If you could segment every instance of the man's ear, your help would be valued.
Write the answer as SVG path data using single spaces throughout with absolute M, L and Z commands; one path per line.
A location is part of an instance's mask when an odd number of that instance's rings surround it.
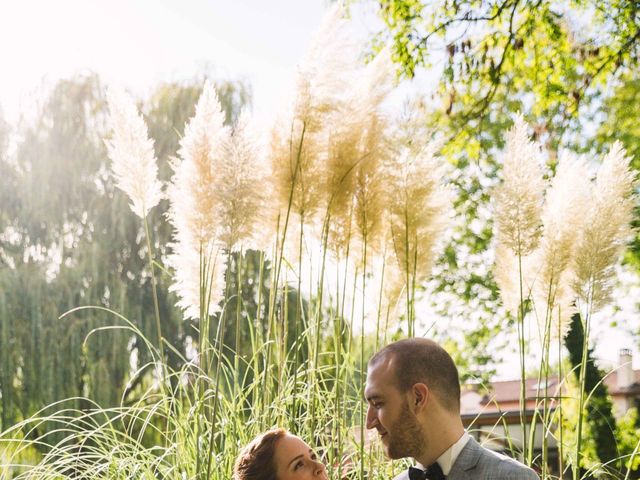
M 417 383 L 413 385 L 412 390 L 413 408 L 416 413 L 421 410 L 424 409 L 429 402 L 430 398 L 430 391 L 428 387 L 423 383 Z

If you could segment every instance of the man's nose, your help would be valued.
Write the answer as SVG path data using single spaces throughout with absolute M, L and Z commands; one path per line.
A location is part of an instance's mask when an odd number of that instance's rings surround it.
M 367 429 L 371 429 L 375 427 L 377 423 L 377 416 L 374 409 L 369 405 L 367 410 L 366 421 L 366 427 Z

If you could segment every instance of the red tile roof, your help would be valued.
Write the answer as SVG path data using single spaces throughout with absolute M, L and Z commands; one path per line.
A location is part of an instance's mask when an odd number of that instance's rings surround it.
M 519 410 L 520 394 L 520 380 L 491 382 L 488 386 L 478 385 L 467 385 L 463 387 L 461 398 L 461 415 L 468 415 Z M 614 371 L 608 374 L 604 381 L 611 396 L 636 396 L 640 394 L 640 370 L 634 370 L 635 383 L 629 387 L 622 389 L 618 388 L 617 383 L 618 372 Z M 535 405 L 535 400 L 538 395 L 538 379 L 526 379 L 526 389 L 527 409 L 533 409 Z M 556 395 L 559 385 L 557 376 L 549 377 L 548 388 L 548 396 Z M 541 382 L 539 395 L 544 396 L 544 382 Z

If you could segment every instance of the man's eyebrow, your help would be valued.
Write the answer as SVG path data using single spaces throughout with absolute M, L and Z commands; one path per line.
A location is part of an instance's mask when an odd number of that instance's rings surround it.
M 293 463 L 303 457 L 303 454 L 301 454 L 299 455 L 294 458 L 289 462 L 288 467 Z
M 365 397 L 366 401 L 370 402 L 374 400 L 380 400 L 382 397 L 378 394 L 373 394 Z

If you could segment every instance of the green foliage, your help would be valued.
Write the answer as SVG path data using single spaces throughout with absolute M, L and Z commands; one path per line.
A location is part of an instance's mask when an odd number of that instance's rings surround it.
M 562 409 L 562 417 L 559 421 L 562 425 L 562 446 L 564 454 L 570 464 L 574 465 L 576 461 L 577 426 L 579 415 L 579 404 L 578 406 L 579 388 L 577 380 L 574 376 L 569 376 L 564 385 L 563 391 L 564 397 Z M 582 437 L 579 464 L 579 478 L 589 478 L 588 472 L 596 472 L 600 473 L 599 468 L 601 464 L 598 457 L 596 444 L 592 432 L 591 423 L 585 422 L 582 432 Z M 583 411 L 583 416 L 587 416 L 588 410 L 586 407 Z M 556 432 L 556 437 L 559 441 L 559 432 Z
M 632 160 L 632 164 L 635 169 L 640 170 L 640 126 L 637 121 L 640 106 L 640 80 L 632 72 L 628 72 L 613 89 L 612 95 L 603 102 L 601 113 L 604 117 L 598 128 L 597 135 L 598 147 L 608 144 L 614 139 L 621 141 Z
M 121 330 L 111 330 L 87 337 L 92 330 L 113 324 L 114 319 L 103 312 L 82 310 L 60 318 L 61 314 L 76 306 L 95 305 L 113 308 L 131 318 L 145 336 L 157 338 L 146 243 L 141 224 L 131 213 L 124 195 L 113 187 L 104 141 L 110 129 L 106 122 L 105 87 L 95 75 L 59 81 L 46 97 L 33 121 L 10 129 L 5 121 L 0 122 L 0 267 L 0 430 L 30 416 L 43 406 L 65 397 L 90 398 L 107 407 L 133 401 L 144 388 L 153 369 L 146 368 L 132 377 L 130 358 L 137 358 L 134 370 L 147 364 L 151 358 L 140 337 Z M 200 81 L 182 84 L 174 83 L 159 86 L 145 107 L 151 135 L 155 140 L 162 180 L 170 179 L 169 158 L 175 155 L 185 122 L 193 114 L 195 102 L 202 88 Z M 177 350 L 167 352 L 167 362 L 174 370 L 182 365 L 187 338 L 195 334 L 175 306 L 176 299 L 168 291 L 169 275 L 158 278 L 158 292 L 163 334 Z M 164 201 L 150 215 L 152 245 L 157 263 L 161 265 L 172 230 L 162 220 L 169 203 Z M 249 95 L 248 87 L 235 82 L 220 82 L 220 97 L 229 121 L 233 121 Z M 17 149 L 9 156 L 7 150 L 10 133 L 14 135 Z M 74 400 L 74 408 L 85 408 L 86 400 Z
M 632 71 L 627 73 L 615 87 L 612 94 L 604 102 L 598 114 L 604 117 L 597 131 L 595 147 L 599 150 L 604 150 L 605 146 L 612 143 L 616 139 L 622 142 L 628 154 L 631 158 L 633 168 L 640 172 L 640 125 L 637 120 L 640 115 L 640 81 L 637 77 L 637 72 Z M 640 205 L 638 205 L 633 226 L 636 230 L 636 234 L 631 243 L 626 258 L 627 262 L 640 272 L 640 222 Z
M 480 327 L 467 330 L 454 351 L 464 352 L 457 361 L 475 368 L 496 358 L 486 359 L 473 352 L 494 352 L 491 343 L 511 320 L 501 310 L 498 292 L 490 272 L 479 266 L 491 264 L 492 224 L 485 213 L 489 205 L 488 193 L 500 171 L 499 151 L 503 149 L 503 133 L 511 124 L 514 113 L 521 112 L 533 127 L 533 137 L 544 145 L 550 170 L 554 168 L 558 149 L 566 148 L 582 152 L 600 152 L 608 150 L 614 140 L 621 140 L 632 158 L 634 168 L 640 168 L 640 134 L 638 128 L 638 64 L 640 49 L 640 14 L 636 2 L 581 0 L 522 2 L 509 0 L 464 2 L 445 0 L 427 2 L 384 0 L 379 3 L 379 14 L 385 25 L 372 40 L 374 50 L 389 42 L 401 76 L 411 78 L 425 68 L 438 81 L 424 114 L 425 125 L 446 138 L 443 152 L 455 168 L 452 178 L 458 198 L 456 209 L 460 222 L 439 264 L 436 287 L 429 289 L 444 318 L 464 317 L 477 319 L 482 310 Z M 601 381 L 602 375 L 590 360 L 587 365 L 587 394 L 593 390 L 585 416 L 589 419 L 590 443 L 584 445 L 584 455 L 593 462 L 614 460 L 617 456 L 611 402 Z M 566 343 L 574 367 L 580 364 L 584 335 L 577 339 L 575 327 Z M 640 269 L 640 237 L 636 235 L 626 259 Z M 639 206 L 634 223 L 638 228 L 640 216 Z M 451 325 L 443 325 L 439 330 L 449 332 Z M 473 301 L 480 294 L 482 307 Z
M 608 395 L 607 387 L 603 382 L 604 375 L 595 364 L 591 348 L 587 352 L 587 357 L 584 387 L 589 396 L 586 413 L 595 451 L 594 457 L 588 457 L 585 449 L 585 460 L 583 465 L 587 464 L 587 458 L 592 462 L 597 460 L 611 468 L 617 471 L 621 471 L 621 465 L 617 459 L 621 457 L 616 444 L 616 423 L 613 413 L 613 407 L 611 399 Z M 570 328 L 565 339 L 565 344 L 569 353 L 569 359 L 577 377 L 581 375 L 582 365 L 582 353 L 585 343 L 584 330 L 580 314 L 573 314 Z
M 638 414 L 638 409 L 634 407 L 630 409 L 619 419 L 616 434 L 616 441 L 626 469 L 634 472 L 633 478 L 638 478 L 638 473 L 640 469 L 640 420 Z
M 443 319 L 463 318 L 459 331 L 464 333 L 463 337 L 454 335 L 450 324 L 445 322 L 433 326 L 435 335 L 447 340 L 463 377 L 487 382 L 495 372 L 496 353 L 505 349 L 505 339 L 496 334 L 513 324 L 513 320 L 501 311 L 498 288 L 488 266 L 493 263 L 489 248 L 492 237 L 492 225 L 488 209 L 483 206 L 489 203 L 489 190 L 496 183 L 495 168 L 486 163 L 471 164 L 461 156 L 457 156 L 459 168 L 455 169 L 451 175 L 451 183 L 456 193 L 454 202 L 456 217 L 452 235 L 434 271 L 434 280 L 427 290 L 437 301 L 436 310 Z
M 444 0 L 428 3 L 411 0 L 385 0 L 380 3 L 379 13 L 386 27 L 376 35 L 375 45 L 389 40 L 401 73 L 412 78 L 418 69 L 443 64 L 439 84 L 439 94 L 446 100 L 442 111 L 453 124 L 452 132 L 483 132 L 507 113 L 519 110 L 528 111 L 541 134 L 547 133 L 550 143 L 562 142 L 563 132 L 568 128 L 576 128 L 580 109 L 602 93 L 613 77 L 637 65 L 640 30 L 637 11 L 633 2 L 615 1 L 557 1 L 519 2 L 510 0 L 461 2 Z
M 2 327 L 3 375 L 7 380 L 2 382 L 4 427 L 33 413 L 43 405 L 63 397 L 75 397 L 85 395 L 91 384 L 103 387 L 100 398 L 106 403 L 118 402 L 118 392 L 104 387 L 111 383 L 122 384 L 128 368 L 126 339 L 120 334 L 107 335 L 94 342 L 88 358 L 82 350 L 84 339 L 92 328 L 104 325 L 104 317 L 58 319 L 60 314 L 73 306 L 87 302 L 105 303 L 116 302 L 123 293 L 117 270 L 105 269 L 103 264 L 122 265 L 116 260 L 121 254 L 117 242 L 113 243 L 93 234 L 109 229 L 116 232 L 126 227 L 126 217 L 112 215 L 114 206 L 127 207 L 109 198 L 109 183 L 97 174 L 105 164 L 101 133 L 105 115 L 100 110 L 102 88 L 95 77 L 86 77 L 75 81 L 62 81 L 52 90 L 35 121 L 21 129 L 15 158 L 4 158 L 2 168 L 10 180 L 2 193 L 16 200 L 2 227 L 4 264 L 0 270 Z
M 170 382 L 177 387 L 164 398 L 151 388 L 132 406 L 99 409 L 95 404 L 81 411 L 58 404 L 43 410 L 38 417 L 24 421 L 0 435 L 0 448 L 6 445 L 4 465 L 15 463 L 20 454 L 26 455 L 37 441 L 46 441 L 46 437 L 24 439 L 19 435 L 37 425 L 58 425 L 65 429 L 65 438 L 51 449 L 43 461 L 20 470 L 14 469 L 17 478 L 57 479 L 62 478 L 112 479 L 116 478 L 217 479 L 230 478 L 236 455 L 255 435 L 274 425 L 294 424 L 295 431 L 310 443 L 326 461 L 330 477 L 357 478 L 359 466 L 364 463 L 368 479 L 386 479 L 399 469 L 383 459 L 381 448 L 372 446 L 361 454 L 356 446 L 359 439 L 359 427 L 353 427 L 363 399 L 358 394 L 361 378 L 352 355 L 359 346 L 353 343 L 354 349 L 344 355 L 338 364 L 319 367 L 311 382 L 308 377 L 310 363 L 294 361 L 295 352 L 282 350 L 283 356 L 267 362 L 265 344 L 260 344 L 258 331 L 250 330 L 252 348 L 242 360 L 246 375 L 242 390 L 237 388 L 237 374 L 233 359 L 217 351 L 212 352 L 221 368 L 214 378 L 203 377 L 198 365 L 190 363 L 169 374 L 183 380 Z M 312 342 L 307 331 L 299 339 Z M 332 356 L 334 352 L 329 347 L 322 355 Z M 313 403 L 321 399 L 323 404 L 314 407 Z M 263 404 L 265 392 L 270 400 Z

